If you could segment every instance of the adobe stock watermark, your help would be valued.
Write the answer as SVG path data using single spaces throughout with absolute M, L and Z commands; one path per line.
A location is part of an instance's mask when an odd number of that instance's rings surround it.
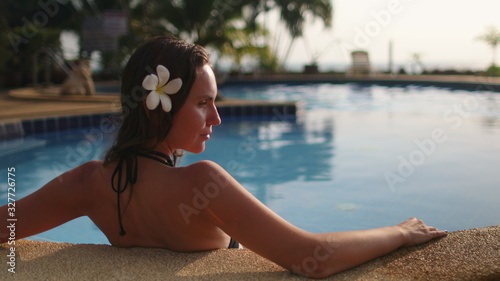
M 257 152 L 259 148 L 258 137 L 250 135 L 245 138 L 246 139 L 237 146 L 238 156 L 242 156 L 240 161 L 234 160 L 236 159 L 231 160 L 226 163 L 227 170 L 231 172 L 237 172 L 242 170 L 246 168 L 245 163 L 250 163 L 254 161 L 257 156 Z M 274 134 L 279 134 L 283 133 L 280 130 L 276 129 L 282 126 L 271 126 L 274 122 L 278 122 L 278 124 L 285 124 L 289 122 L 285 114 L 284 114 L 275 108 L 273 110 L 273 117 L 269 122 L 269 133 Z
M 321 263 L 327 260 L 331 257 L 335 250 L 333 246 L 328 241 L 324 241 L 320 240 L 318 245 L 314 248 L 313 253 L 311 256 L 306 257 L 302 260 L 300 264 L 296 265 L 292 265 L 292 272 L 308 277 L 311 277 L 320 267 L 320 263 Z
M 19 52 L 19 47 L 21 44 L 25 44 L 29 42 L 29 39 L 31 39 L 38 34 L 40 29 L 45 27 L 49 22 L 50 18 L 55 17 L 59 11 L 60 5 L 64 5 L 70 2 L 70 0 L 40 0 L 37 2 L 40 9 L 33 14 L 31 20 L 25 16 L 20 19 L 23 23 L 20 34 L 9 32 L 7 36 L 16 54 Z
M 433 129 L 428 137 L 423 139 L 415 139 L 414 143 L 416 147 L 406 157 L 400 154 L 398 157 L 399 162 L 396 171 L 385 171 L 384 177 L 388 186 L 393 192 L 396 190 L 396 186 L 404 182 L 415 173 L 416 168 L 424 164 L 428 158 L 432 157 L 440 145 L 446 142 L 448 138 L 447 131 L 443 128 L 439 127 Z M 476 110 L 479 106 L 479 98 L 476 96 L 469 96 L 462 100 L 462 102 L 453 104 L 451 108 L 445 110 L 442 116 L 444 122 L 450 125 L 451 130 L 456 130 L 460 128 L 466 118 L 471 116 L 470 112 Z
M 58 175 L 57 179 L 61 182 L 63 179 L 62 172 L 69 170 L 83 163 L 99 150 L 99 147 L 103 145 L 105 140 L 105 136 L 114 134 L 120 126 L 123 118 L 129 115 L 131 110 L 136 108 L 145 95 L 146 91 L 142 86 L 135 86 L 132 90 L 130 95 L 122 96 L 122 101 L 118 100 L 113 101 L 110 106 L 111 112 L 116 112 L 121 110 L 121 114 L 119 116 L 115 115 L 111 115 L 105 118 L 101 119 L 99 126 L 97 128 L 93 127 L 80 129 L 84 137 L 74 146 L 67 145 L 65 148 L 66 153 L 65 156 L 64 161 L 52 161 L 51 166 L 52 170 Z M 126 106 L 122 108 L 122 102 Z
M 8 230 L 5 236 L 9 238 L 7 244 L 11 247 L 6 247 L 8 254 L 6 255 L 8 260 L 7 263 L 8 267 L 7 271 L 11 273 L 16 273 L 16 257 L 17 259 L 16 250 L 16 225 L 17 221 L 16 212 L 16 185 L 17 187 L 16 168 L 14 167 L 7 167 L 7 183 L 8 187 L 7 196 L 7 217 L 6 221 Z
M 178 208 L 186 224 L 190 224 L 190 216 L 199 214 L 201 210 L 205 209 L 208 205 L 211 199 L 216 198 L 219 194 L 221 190 L 226 188 L 229 183 L 219 174 L 211 170 L 209 173 L 210 178 L 214 181 L 207 182 L 202 189 L 194 188 L 192 190 L 194 194 L 192 201 L 190 205 L 183 203 L 178 204 Z
M 371 19 L 363 25 L 363 27 L 355 26 L 353 34 L 354 34 L 351 43 L 343 41 L 340 42 L 339 46 L 345 58 L 350 58 L 350 52 L 357 49 L 364 49 L 368 47 L 374 38 L 378 37 L 384 29 L 389 26 L 393 20 L 395 16 L 399 15 L 404 9 L 404 2 L 411 2 L 414 0 L 388 0 L 384 9 L 370 11 L 370 15 Z
M 114 134 L 119 123 L 118 117 L 108 117 L 102 119 L 98 128 L 84 128 L 80 131 L 85 137 L 74 146 L 67 145 L 65 148 L 66 153 L 65 155 L 64 162 L 56 161 L 52 161 L 51 166 L 52 170 L 58 175 L 57 177 L 60 183 L 63 181 L 63 172 L 71 169 L 83 163 L 91 156 L 96 153 L 101 145 L 103 145 L 106 135 Z

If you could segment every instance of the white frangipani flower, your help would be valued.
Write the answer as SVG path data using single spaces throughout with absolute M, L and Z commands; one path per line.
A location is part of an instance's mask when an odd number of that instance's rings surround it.
M 167 95 L 171 95 L 177 93 L 180 89 L 182 85 L 182 80 L 178 78 L 168 81 L 170 77 L 170 72 L 166 67 L 162 65 L 158 65 L 156 69 L 157 75 L 153 74 L 147 75 L 144 79 L 142 85 L 146 90 L 150 90 L 150 92 L 147 96 L 146 101 L 146 105 L 148 109 L 152 110 L 156 109 L 159 103 L 161 103 L 162 107 L 165 112 L 169 112 L 172 107 L 171 98 Z

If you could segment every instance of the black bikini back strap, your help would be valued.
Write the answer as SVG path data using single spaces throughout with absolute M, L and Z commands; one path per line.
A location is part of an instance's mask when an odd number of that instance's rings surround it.
M 115 169 L 112 174 L 111 181 L 112 189 L 117 195 L 117 202 L 118 218 L 120 230 L 119 235 L 123 237 L 126 233 L 123 226 L 122 219 L 122 214 L 120 200 L 120 194 L 124 192 L 128 188 L 129 183 L 132 185 L 136 183 L 137 179 L 138 170 L 137 157 L 136 155 L 128 155 L 120 158 Z M 125 163 L 125 171 L 126 173 L 124 181 L 122 185 L 124 165 Z
M 165 154 L 160 152 L 155 151 L 151 151 L 146 153 L 140 153 L 123 156 L 120 158 L 115 169 L 112 174 L 111 181 L 111 185 L 113 190 L 117 195 L 117 203 L 118 219 L 120 230 L 119 234 L 122 236 L 126 235 L 122 220 L 122 211 L 120 198 L 120 194 L 124 192 L 127 188 L 129 184 L 132 185 L 137 182 L 138 172 L 138 166 L 137 155 L 151 159 L 159 162 L 165 165 L 173 167 L 175 162 L 169 157 Z M 123 173 L 125 170 L 125 178 Z

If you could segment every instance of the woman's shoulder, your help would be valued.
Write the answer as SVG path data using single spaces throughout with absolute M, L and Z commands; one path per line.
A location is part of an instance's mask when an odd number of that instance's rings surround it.
M 94 169 L 103 167 L 103 161 L 99 160 L 93 160 L 86 162 L 79 166 L 82 169 L 89 169 L 93 170 Z
M 199 172 L 216 170 L 217 169 L 222 169 L 222 167 L 220 165 L 213 161 L 209 160 L 202 160 L 180 168 L 193 172 L 197 171 Z
M 194 163 L 187 166 L 181 167 L 182 173 L 188 176 L 188 178 L 197 183 L 197 184 L 216 181 L 218 182 L 222 181 L 226 181 L 232 177 L 225 170 L 225 169 L 215 162 L 208 160 L 203 160 Z
M 94 160 L 92 161 L 86 162 L 64 173 L 58 177 L 59 181 L 67 180 L 71 180 L 81 182 L 88 180 L 89 178 L 103 167 L 103 162 L 98 160 Z
M 84 176 L 88 176 L 104 167 L 103 162 L 99 160 L 93 160 L 82 164 L 74 169 L 77 174 L 80 175 Z
M 186 166 L 180 168 L 185 172 L 191 174 L 201 175 L 213 173 L 222 173 L 220 172 L 226 173 L 223 167 L 220 166 L 220 165 L 213 161 L 209 160 L 202 160 Z

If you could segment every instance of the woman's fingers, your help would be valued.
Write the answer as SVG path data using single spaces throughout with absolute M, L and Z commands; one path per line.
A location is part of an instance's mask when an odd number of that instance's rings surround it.
M 406 245 L 414 245 L 426 242 L 434 238 L 445 236 L 447 233 L 447 231 L 437 229 L 436 227 L 428 226 L 421 220 L 415 218 L 411 218 L 397 225 L 402 228 L 405 234 L 407 241 Z

